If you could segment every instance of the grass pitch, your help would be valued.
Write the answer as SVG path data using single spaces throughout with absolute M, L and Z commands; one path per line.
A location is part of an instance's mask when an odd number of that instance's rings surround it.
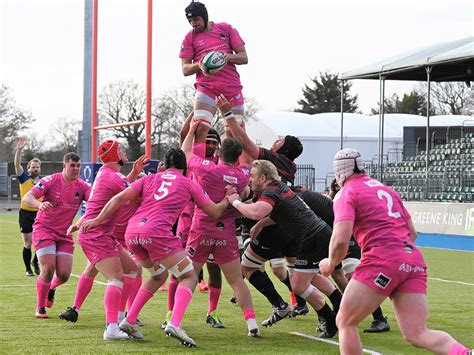
M 232 291 L 228 285 L 224 285 L 219 307 L 219 316 L 225 322 L 226 329 L 213 329 L 205 324 L 207 305 L 207 294 L 196 292 L 184 318 L 183 326 L 198 344 L 196 349 L 184 349 L 175 339 L 166 337 L 160 327 L 166 313 L 166 292 L 157 292 L 141 313 L 140 318 L 146 325 L 141 329 L 146 339 L 139 341 L 104 342 L 102 338 L 105 318 L 103 304 L 104 285 L 96 283 L 91 293 L 82 308 L 78 322 L 73 324 L 61 320 L 56 316 L 72 303 L 78 279 L 72 275 L 68 282 L 57 289 L 54 307 L 48 310 L 49 319 L 34 319 L 36 296 L 35 288 L 36 277 L 25 277 L 21 255 L 22 244 L 17 222 L 18 213 L 3 213 L 0 217 L 0 353 L 123 353 L 133 352 L 148 353 L 255 353 L 259 354 L 292 353 L 335 354 L 340 353 L 336 345 L 292 335 L 292 331 L 315 336 L 316 314 L 313 310 L 306 316 L 295 319 L 286 319 L 271 328 L 262 329 L 262 339 L 248 338 L 245 324 L 240 308 L 229 303 Z M 428 294 L 430 307 L 429 327 L 447 331 L 459 341 L 470 347 L 474 347 L 474 253 L 422 248 L 429 268 Z M 380 334 L 361 334 L 362 342 L 365 349 L 384 354 L 420 354 L 425 352 L 414 348 L 404 341 L 397 326 L 390 304 L 387 300 L 382 306 L 384 312 L 388 317 L 392 328 L 391 332 Z M 270 313 L 271 309 L 267 301 L 250 286 L 258 319 L 261 323 Z M 85 265 L 85 257 L 77 245 L 74 261 L 73 274 L 80 275 Z M 288 296 L 288 290 L 278 281 L 274 283 L 282 295 Z M 360 327 L 361 331 L 370 324 L 371 319 L 366 319 Z M 106 282 L 101 276 L 97 281 Z

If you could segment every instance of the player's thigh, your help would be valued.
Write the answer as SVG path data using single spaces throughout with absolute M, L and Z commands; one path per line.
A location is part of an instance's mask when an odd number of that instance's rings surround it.
M 100 272 L 109 280 L 116 279 L 123 280 L 123 271 L 119 256 L 112 256 L 101 260 L 96 263 L 95 266 L 99 272 Z
M 234 259 L 234 260 L 224 264 L 220 265 L 220 269 L 221 269 L 228 283 L 231 284 L 243 280 L 242 274 L 240 266 L 240 260 L 238 259 Z
M 338 326 L 345 325 L 357 325 L 375 310 L 384 300 L 386 296 L 377 292 L 370 287 L 354 279 L 352 279 L 348 284 L 343 295 L 339 312 L 337 316 Z
M 396 317 L 401 331 L 404 336 L 417 334 L 426 329 L 426 323 L 428 315 L 428 307 L 426 295 L 422 293 L 416 293 L 396 292 L 392 297 L 392 302 Z
M 123 271 L 126 275 L 133 272 L 137 272 L 138 269 L 135 262 L 132 258 L 129 253 L 125 248 L 119 246 L 118 251 L 118 252 L 121 264 L 122 264 Z

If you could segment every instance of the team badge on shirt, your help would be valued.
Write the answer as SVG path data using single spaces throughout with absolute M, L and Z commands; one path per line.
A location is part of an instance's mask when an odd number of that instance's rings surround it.
M 375 284 L 379 287 L 383 289 L 385 289 L 391 281 L 391 278 L 381 273 L 379 273 L 379 274 L 375 280 L 374 281 Z
M 220 39 L 225 40 L 226 40 L 228 36 L 225 34 L 220 34 Z
M 44 185 L 42 183 L 38 183 L 36 186 L 36 188 L 40 189 L 38 190 L 43 190 L 44 189 Z

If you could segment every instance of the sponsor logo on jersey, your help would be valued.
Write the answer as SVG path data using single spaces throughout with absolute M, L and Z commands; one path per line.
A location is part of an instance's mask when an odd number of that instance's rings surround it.
M 379 273 L 379 274 L 375 280 L 374 281 L 375 284 L 379 287 L 383 289 L 385 289 L 391 281 L 391 278 L 381 273 Z
M 295 266 L 297 265 L 304 266 L 308 265 L 308 261 L 307 260 L 303 260 L 297 259 L 295 262 Z
M 403 246 L 404 251 L 408 253 L 412 253 L 413 252 L 413 248 L 412 245 L 411 245 L 407 242 L 405 240 L 404 244 L 404 248 Z
M 166 174 L 162 174 L 161 176 L 163 179 L 174 180 L 176 179 L 176 175 L 168 173 L 164 173 Z
M 417 272 L 421 272 L 425 271 L 425 268 L 423 266 L 406 264 L 407 263 L 402 263 L 399 267 L 399 271 L 406 272 L 411 272 L 415 273 Z
M 234 176 L 223 175 L 223 180 L 228 183 L 236 185 L 237 183 L 238 185 L 238 178 Z
M 222 231 L 224 231 L 225 227 L 223 223 L 222 222 L 218 222 L 216 225 L 217 230 Z

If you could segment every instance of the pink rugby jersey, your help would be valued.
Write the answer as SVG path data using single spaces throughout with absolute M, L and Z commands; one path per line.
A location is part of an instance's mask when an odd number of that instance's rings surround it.
M 131 185 L 137 192 L 142 199 L 141 205 L 133 216 L 129 221 L 126 233 L 136 233 L 152 235 L 172 236 L 172 227 L 185 207 L 192 201 L 199 207 L 204 207 L 210 203 L 209 197 L 203 190 L 200 185 L 172 169 L 153 175 L 146 176 Z
M 240 194 L 248 184 L 249 178 L 249 166 L 233 166 L 225 164 L 221 162 L 216 165 L 211 161 L 203 158 L 202 149 L 202 144 L 195 144 L 193 147 L 193 154 L 188 161 L 188 168 L 193 172 L 199 183 L 208 194 L 212 201 L 216 203 L 220 202 L 225 196 L 227 187 L 234 186 Z M 217 221 L 210 218 L 200 209 L 196 209 L 192 224 L 191 230 L 197 233 L 205 233 L 216 230 L 221 231 L 227 231 L 230 235 L 235 236 L 235 222 L 236 214 L 235 209 L 230 206 L 224 213 L 222 217 Z
M 130 183 L 124 175 L 108 166 L 102 166 L 96 176 L 91 191 L 91 195 L 86 207 L 86 211 L 83 220 L 89 220 L 97 217 L 103 208 L 111 198 L 122 191 L 130 185 Z M 80 237 L 86 239 L 93 239 L 103 234 L 112 235 L 118 215 L 117 211 L 108 217 L 98 226 L 87 232 L 80 231 Z
M 199 62 L 208 52 L 215 51 L 229 53 L 233 53 L 234 49 L 245 45 L 237 30 L 230 25 L 222 22 L 223 23 L 213 23 L 211 32 L 201 32 L 197 33 L 192 30 L 186 35 L 181 45 L 180 58 L 192 58 L 194 63 Z M 237 92 L 243 89 L 240 82 L 240 78 L 235 65 L 231 63 L 227 63 L 223 69 L 209 77 L 205 76 L 200 70 L 197 74 L 195 88 L 201 85 L 218 92 L 222 91 L 222 88 L 230 88 Z
M 123 206 L 119 209 L 117 219 L 114 230 L 113 235 L 115 239 L 120 240 L 124 240 L 124 238 L 128 223 L 130 219 L 136 212 L 140 204 L 139 202 L 133 202 Z
M 356 240 L 360 246 L 364 256 L 375 256 L 389 260 L 406 262 L 418 265 L 425 265 L 420 251 L 410 239 L 410 231 L 407 223 L 411 218 L 397 193 L 389 187 L 365 174 L 354 177 L 347 181 L 336 196 L 333 207 L 335 216 L 334 224 L 340 221 L 349 220 L 354 222 L 353 233 Z
M 41 229 L 46 229 L 54 232 L 60 235 L 66 236 L 66 231 L 71 224 L 83 200 L 88 200 L 91 191 L 90 186 L 81 179 L 77 179 L 70 183 L 65 182 L 62 173 L 55 173 L 41 179 L 31 190 L 36 199 L 43 197 L 43 202 L 50 202 L 54 207 L 52 210 L 44 212 L 39 210 L 33 226 L 34 230 Z

